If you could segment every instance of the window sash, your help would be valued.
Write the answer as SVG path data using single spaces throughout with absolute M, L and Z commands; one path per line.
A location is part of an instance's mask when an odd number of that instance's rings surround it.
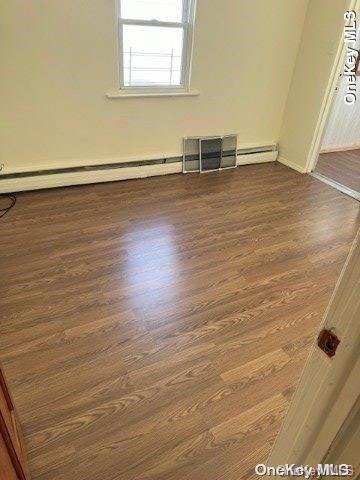
M 164 24 L 174 24 L 174 25 L 179 23 L 183 24 L 191 22 L 190 21 L 190 17 L 191 7 L 195 0 L 183 0 L 182 7 L 183 5 L 182 16 L 182 22 L 171 22 L 155 20 L 151 20 L 135 19 L 137 18 L 131 19 L 126 19 L 122 18 L 121 13 L 121 0 L 118 0 L 118 19 L 123 22 L 136 22 L 135 24 L 139 24 L 137 22 L 151 22 L 149 23 L 157 22 L 153 24 L 159 25 L 159 23 Z
M 183 0 L 182 22 L 173 22 L 157 20 L 129 19 L 125 19 L 121 17 L 121 0 L 118 0 L 118 18 L 119 66 L 119 71 L 120 89 L 125 90 L 129 90 L 146 93 L 150 91 L 182 91 L 189 88 L 191 55 L 192 41 L 192 26 L 190 14 L 195 7 L 194 0 Z M 144 86 L 125 85 L 124 76 L 123 40 L 123 25 L 152 26 L 172 28 L 181 28 L 183 31 L 183 39 L 181 63 L 181 76 L 179 85 L 142 85 Z
M 119 23 L 125 25 L 125 24 L 129 25 L 150 26 L 168 27 L 171 28 L 184 28 L 188 26 L 188 22 L 172 22 L 153 20 L 143 20 L 125 19 L 119 18 Z

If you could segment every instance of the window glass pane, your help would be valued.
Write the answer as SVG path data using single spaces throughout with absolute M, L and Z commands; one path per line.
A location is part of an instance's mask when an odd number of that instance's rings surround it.
M 124 86 L 150 86 L 154 85 L 177 86 L 181 84 L 181 62 L 183 43 L 183 28 L 178 28 L 160 27 L 132 25 L 123 25 L 123 50 Z
M 182 20 L 183 0 L 121 0 L 121 17 L 125 19 L 152 20 L 175 22 L 181 22 Z

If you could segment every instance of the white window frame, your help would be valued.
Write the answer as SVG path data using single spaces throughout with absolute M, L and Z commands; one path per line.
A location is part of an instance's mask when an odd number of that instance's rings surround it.
M 121 16 L 121 0 L 117 0 L 118 40 L 119 76 L 120 91 L 124 94 L 134 95 L 161 94 L 183 93 L 190 92 L 190 83 L 193 43 L 194 32 L 195 10 L 196 0 L 183 0 L 182 22 L 174 22 L 151 20 L 123 19 Z M 123 25 L 156 26 L 174 28 L 182 28 L 184 33 L 183 38 L 183 44 L 181 64 L 181 76 L 180 85 L 171 86 L 173 85 L 130 86 L 124 85 L 124 76 L 123 41 Z

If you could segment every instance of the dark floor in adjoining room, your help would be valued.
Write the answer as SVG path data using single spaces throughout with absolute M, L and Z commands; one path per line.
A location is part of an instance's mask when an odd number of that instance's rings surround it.
M 265 460 L 281 424 L 311 344 L 359 224 L 359 203 L 317 180 L 276 163 L 250 166 L 211 174 L 174 175 L 138 180 L 57 189 L 19 194 L 16 206 L 0 222 L 1 271 L 0 284 L 0 358 L 5 368 L 25 434 L 33 480 L 132 480 L 136 479 L 197 480 L 235 480 L 254 477 L 254 465 Z
M 315 172 L 320 174 L 357 192 L 360 193 L 360 149 L 355 150 L 341 151 L 320 154 L 316 167 Z

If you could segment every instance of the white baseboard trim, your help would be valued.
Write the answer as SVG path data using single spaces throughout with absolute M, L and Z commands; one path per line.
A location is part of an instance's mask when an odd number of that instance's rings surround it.
M 290 161 L 284 157 L 280 155 L 278 158 L 278 162 L 279 162 L 295 170 L 300 173 L 307 173 L 305 167 L 301 167 L 294 163 Z
M 182 162 L 175 162 L 173 163 L 168 163 L 119 168 L 108 168 L 85 171 L 73 171 L 58 173 L 44 174 L 6 178 L 0 178 L 0 193 L 18 192 L 23 191 L 43 189 L 85 184 L 98 183 L 149 177 L 154 176 L 173 174 L 182 172 Z M 237 165 L 243 165 L 270 162 L 274 162 L 277 157 L 277 151 L 271 151 L 252 154 L 238 155 Z
M 250 164 L 262 163 L 273 162 L 277 160 L 278 152 L 279 151 L 272 151 L 268 152 L 264 152 L 253 154 L 248 154 L 238 155 L 237 158 L 237 166 L 245 165 Z
M 6 179 L 0 179 L 0 193 L 5 193 L 61 187 L 66 186 L 86 184 L 106 182 L 139 178 L 177 173 L 182 172 L 182 165 L 179 163 L 168 164 L 152 165 L 98 170 L 73 172 L 45 175 L 37 175 L 25 177 Z
M 345 151 L 360 149 L 360 143 L 353 143 L 355 144 L 339 145 L 338 145 L 326 147 L 321 148 L 320 153 L 329 153 Z

